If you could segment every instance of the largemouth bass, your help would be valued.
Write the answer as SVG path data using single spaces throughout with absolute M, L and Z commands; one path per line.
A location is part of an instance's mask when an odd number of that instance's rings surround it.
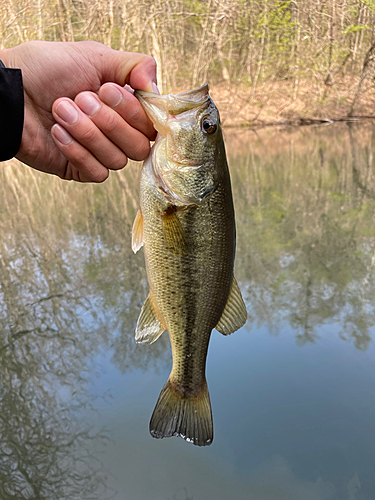
M 205 374 L 206 357 L 212 328 L 227 336 L 245 324 L 247 313 L 241 294 L 233 273 L 235 250 L 235 219 L 230 180 L 218 110 L 209 95 L 208 84 L 200 88 L 175 95 L 161 95 L 140 91 L 135 94 L 159 133 L 142 170 L 140 188 L 140 207 L 132 229 L 132 246 L 135 253 L 143 244 L 150 292 L 143 306 L 137 323 L 135 341 L 142 344 L 151 344 L 167 329 L 172 346 L 173 365 L 171 373 L 161 392 L 150 422 L 150 434 L 156 438 L 179 436 L 199 446 L 211 445 L 213 438 L 212 412 Z

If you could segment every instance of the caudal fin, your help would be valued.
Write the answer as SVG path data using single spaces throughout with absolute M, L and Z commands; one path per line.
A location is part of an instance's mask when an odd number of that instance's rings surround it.
M 183 395 L 178 389 L 174 388 L 169 379 L 164 386 L 161 392 L 150 421 L 150 432 L 153 437 L 158 438 L 177 436 L 184 438 L 187 441 L 200 446 L 206 446 L 211 444 L 213 440 L 213 424 L 211 407 L 208 390 L 206 382 L 197 395 L 189 397 Z

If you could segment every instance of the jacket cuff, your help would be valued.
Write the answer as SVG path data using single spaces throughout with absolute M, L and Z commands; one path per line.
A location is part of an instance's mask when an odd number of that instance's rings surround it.
M 20 147 L 22 135 L 24 118 L 24 97 L 22 77 L 22 73 L 20 69 L 6 68 L 0 59 L 0 161 L 4 161 L 13 158 L 17 153 Z

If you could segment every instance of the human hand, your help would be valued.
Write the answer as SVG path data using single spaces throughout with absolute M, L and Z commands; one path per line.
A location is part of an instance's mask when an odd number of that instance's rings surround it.
M 2 52 L 1 57 L 7 67 L 21 67 L 23 76 L 25 101 L 25 120 L 20 150 L 16 157 L 36 169 L 57 175 L 62 178 L 81 181 L 102 182 L 108 177 L 110 168 L 116 170 L 125 166 L 128 157 L 137 160 L 144 160 L 150 152 L 150 140 L 155 139 L 155 131 L 137 99 L 122 87 L 127 84 L 134 88 L 155 91 L 156 64 L 153 58 L 142 54 L 116 51 L 96 42 L 28 42 Z

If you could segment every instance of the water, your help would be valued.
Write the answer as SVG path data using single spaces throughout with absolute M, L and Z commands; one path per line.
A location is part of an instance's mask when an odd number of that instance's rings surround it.
M 237 219 L 237 244 L 236 275 L 248 307 L 249 319 L 244 328 L 227 338 L 213 331 L 207 363 L 207 375 L 213 408 L 215 437 L 212 446 L 203 449 L 176 438 L 155 440 L 148 434 L 148 421 L 171 366 L 170 348 L 166 334 L 152 346 L 137 346 L 134 342 L 134 329 L 140 309 L 148 291 L 142 253 L 131 253 L 130 230 L 137 208 L 138 166 L 134 165 L 99 186 L 77 185 L 43 175 L 16 164 L 2 164 L 0 190 L 2 205 L 0 211 L 0 356 L 0 499 L 144 500 L 373 500 L 375 496 L 375 342 L 375 172 L 373 161 L 375 126 L 372 122 L 293 130 L 231 131 L 226 134 Z

